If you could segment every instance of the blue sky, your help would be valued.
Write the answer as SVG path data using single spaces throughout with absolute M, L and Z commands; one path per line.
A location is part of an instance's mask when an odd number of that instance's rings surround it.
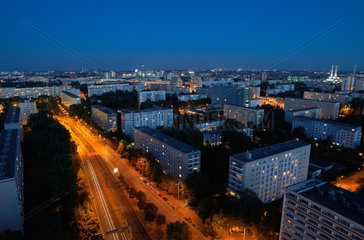
M 0 2 L 2 11 L 0 18 L 0 71 L 12 70 L 27 71 L 63 70 L 81 70 L 82 66 L 92 67 L 62 48 L 51 42 L 22 23 L 21 20 L 33 25 L 105 70 L 122 70 L 137 68 L 144 64 L 146 68 L 169 69 L 241 68 L 245 69 L 262 68 L 339 21 L 344 20 L 338 27 L 293 54 L 273 67 L 277 69 L 308 70 L 330 70 L 331 64 L 338 64 L 341 70 L 352 70 L 353 65 L 357 63 L 359 71 L 364 69 L 364 1 L 359 0 L 347 1 L 229 1 L 201 1 L 177 0 L 161 1 L 157 0 L 121 1 L 78 1 L 59 0 L 45 1 L 13 1 Z

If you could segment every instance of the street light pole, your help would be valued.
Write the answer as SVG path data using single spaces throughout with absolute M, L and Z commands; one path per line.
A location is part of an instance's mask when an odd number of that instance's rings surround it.
M 177 208 L 179 209 L 179 179 L 178 182 L 178 204 Z

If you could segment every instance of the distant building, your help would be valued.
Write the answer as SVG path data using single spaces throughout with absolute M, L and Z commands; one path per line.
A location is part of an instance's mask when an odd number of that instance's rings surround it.
M 35 101 L 32 101 L 26 100 L 22 102 L 19 102 L 18 106 L 20 109 L 20 114 L 21 120 L 23 125 L 26 124 L 28 119 L 30 115 L 36 113 L 36 105 Z
M 166 92 L 164 91 L 141 91 L 139 92 L 138 93 L 138 103 L 139 105 L 142 103 L 147 101 L 148 100 L 153 101 L 151 102 L 165 101 L 166 97 Z
M 173 108 L 167 108 L 156 106 L 154 106 L 151 108 L 143 110 L 139 110 L 119 109 L 118 111 L 121 115 L 121 128 L 124 134 L 131 136 L 133 139 L 134 129 L 135 127 L 148 126 L 146 127 L 155 128 L 161 126 L 166 128 L 173 127 Z
M 360 126 L 354 125 L 333 121 L 324 120 L 306 117 L 299 116 L 294 118 L 292 122 L 292 130 L 299 127 L 302 127 L 308 137 L 311 137 L 317 140 L 320 139 L 324 140 L 330 137 L 332 141 L 336 145 L 354 149 L 358 147 L 361 142 L 362 130 Z
M 324 101 L 307 99 L 291 98 L 285 98 L 284 101 L 284 110 L 287 111 L 295 110 L 299 109 L 317 107 L 321 108 L 322 112 L 321 113 L 321 117 L 325 119 L 337 119 L 338 117 L 339 110 L 340 104 L 337 102 Z
M 116 131 L 117 129 L 117 114 L 114 110 L 98 105 L 94 105 L 92 106 L 91 107 L 91 117 L 94 122 L 103 129 L 107 131 Z
M 24 215 L 24 194 L 23 171 L 23 161 L 21 147 L 21 132 L 17 129 L 11 129 L 9 130 L 4 130 L 0 132 L 0 205 L 0 233 L 7 230 L 14 231 L 23 231 Z
M 212 120 L 202 121 L 194 122 L 193 124 L 193 128 L 200 130 L 202 132 L 208 131 L 212 131 L 224 126 L 225 122 L 225 120 L 221 119 L 217 119 L 219 120 Z
M 321 239 L 325 240 L 338 239 L 343 240 L 350 239 L 359 240 L 364 239 L 364 200 L 363 196 L 351 192 L 322 181 L 316 179 L 312 179 L 307 181 L 298 183 L 294 185 L 287 187 L 284 196 L 281 221 L 280 240 L 301 239 Z
M 61 98 L 62 104 L 68 107 L 71 105 L 75 104 L 79 104 L 81 103 L 81 99 L 79 95 L 74 95 L 76 94 L 66 91 L 62 91 Z
M 262 100 L 260 101 L 262 102 L 258 105 L 270 105 L 281 108 L 282 110 L 284 107 L 284 100 L 283 98 L 271 97 L 259 97 L 258 99 Z
M 24 88 L 0 88 L 0 98 L 9 98 L 13 97 L 28 98 L 37 98 L 42 95 L 52 96 L 53 97 L 57 97 L 61 96 L 61 92 L 64 91 L 72 90 L 72 86 L 67 86 L 63 85 L 61 86 L 42 87 Z
M 203 139 L 204 137 L 203 144 L 205 146 L 216 146 L 221 144 L 222 143 L 221 140 L 222 132 L 223 134 L 224 130 L 216 130 L 218 131 L 214 131 L 204 132 L 203 135 Z
M 233 119 L 247 126 L 249 125 L 258 126 L 263 121 L 264 117 L 264 109 L 253 108 L 238 106 L 230 105 L 226 104 L 225 106 L 224 104 L 224 112 L 223 114 L 226 119 Z
M 305 109 L 300 109 L 288 111 L 285 111 L 285 121 L 291 124 L 292 124 L 293 118 L 298 116 L 302 116 L 314 118 L 321 118 L 321 108 L 303 108 Z
M 149 152 L 153 154 L 162 167 L 165 172 L 173 176 L 177 180 L 182 180 L 186 178 L 191 173 L 200 171 L 200 157 L 201 153 L 200 150 L 167 135 L 147 127 L 138 127 L 134 129 L 134 139 L 136 148 L 143 150 L 145 152 Z
M 20 108 L 10 108 L 4 123 L 4 127 L 6 130 L 17 129 L 21 131 L 22 127 L 22 125 L 20 113 Z
M 351 76 L 347 77 L 346 77 L 342 79 L 341 90 L 344 91 L 350 90 L 354 90 L 355 86 L 355 77 Z
M 105 93 L 111 92 L 122 91 L 127 91 L 131 92 L 133 90 L 133 86 L 128 84 L 107 84 L 103 85 L 96 85 L 88 86 L 88 95 L 89 97 L 94 96 L 94 95 L 99 96 Z
M 293 140 L 277 144 L 230 156 L 229 167 L 229 174 L 228 193 L 230 196 L 239 197 L 239 192 L 245 189 L 250 189 L 256 193 L 258 197 L 264 204 L 279 199 L 283 196 L 284 188 L 286 187 L 306 180 L 308 171 L 311 144 Z
M 201 99 L 205 99 L 207 98 L 207 94 L 180 94 L 179 96 L 178 94 L 178 99 L 179 103 L 181 101 L 185 102 L 201 100 Z
M 349 102 L 349 95 L 331 93 L 321 92 L 312 92 L 304 91 L 304 98 L 307 99 L 324 101 L 337 102 L 344 106 Z
M 212 87 L 208 89 L 208 97 L 211 98 L 211 105 L 214 106 L 222 106 L 226 104 L 234 105 L 239 106 L 243 106 L 248 107 L 251 99 L 252 97 L 252 89 L 248 87 L 244 88 L 241 88 L 233 86 L 212 86 Z

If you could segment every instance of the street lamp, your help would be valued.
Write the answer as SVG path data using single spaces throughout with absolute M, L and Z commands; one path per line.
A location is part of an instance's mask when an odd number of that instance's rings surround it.
M 118 168 L 115 168 L 114 171 L 114 173 L 117 173 L 118 172 Z

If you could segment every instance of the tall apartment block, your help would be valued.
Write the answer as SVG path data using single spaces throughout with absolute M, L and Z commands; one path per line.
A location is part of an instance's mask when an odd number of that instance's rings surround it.
M 304 91 L 304 96 L 302 96 L 306 99 L 317 100 L 334 102 L 338 102 L 342 105 L 345 106 L 349 101 L 349 97 L 348 95 L 332 93 L 320 92 L 316 92 Z
M 134 127 L 138 127 L 145 126 L 152 128 L 157 128 L 155 127 L 161 126 L 166 128 L 173 127 L 173 108 L 166 108 L 158 106 L 154 106 L 148 109 L 142 110 L 134 110 L 122 109 L 118 110 L 121 116 L 121 128 L 123 133 L 133 137 L 134 131 Z
M 28 119 L 30 115 L 36 113 L 36 105 L 35 101 L 32 101 L 26 100 L 22 102 L 19 102 L 18 106 L 20 109 L 20 117 L 23 125 L 26 124 Z
M 117 129 L 117 113 L 111 109 L 98 105 L 94 105 L 92 106 L 91 107 L 91 117 L 94 122 L 103 129 L 107 131 L 116 131 Z
M 336 102 L 327 101 L 315 100 L 308 99 L 290 98 L 285 98 L 284 101 L 284 111 L 298 110 L 299 109 L 316 107 L 321 108 L 322 112 L 321 113 L 321 118 L 328 119 L 337 119 L 339 111 L 340 103 Z
M 99 96 L 105 93 L 111 92 L 122 91 L 131 91 L 133 90 L 133 86 L 126 83 L 122 84 L 112 84 L 98 85 L 94 85 L 88 86 L 88 96 L 90 97 L 95 96 L 93 95 Z
M 62 103 L 63 104 L 67 107 L 74 104 L 79 104 L 81 103 L 81 99 L 79 94 L 77 95 L 68 91 L 62 91 L 61 95 L 61 99 Z
M 232 105 L 249 107 L 251 98 L 252 98 L 252 89 L 249 87 L 244 88 L 232 86 L 214 86 L 208 89 L 208 96 L 211 100 L 211 105 L 214 106 L 220 106 L 220 107 L 226 104 L 230 104 Z
M 184 179 L 191 173 L 200 171 L 200 157 L 201 153 L 200 150 L 167 135 L 159 132 L 155 130 L 148 127 L 135 127 L 134 130 L 134 140 L 136 148 L 143 150 L 145 152 L 149 152 L 153 154 L 162 167 L 165 172 L 173 176 L 175 179 L 180 180 Z
M 364 197 L 322 181 L 316 179 L 312 179 L 307 181 L 296 184 L 289 187 L 285 190 L 281 221 L 280 240 L 302 239 L 315 240 L 329 240 L 333 239 L 337 240 L 360 240 L 364 239 Z
M 4 127 L 6 130 L 17 129 L 21 130 L 22 128 L 22 124 L 20 114 L 20 108 L 10 108 L 4 123 Z
M 138 93 L 138 104 L 140 104 L 149 100 L 153 102 L 161 101 L 165 101 L 166 97 L 166 92 L 164 91 L 141 91 L 139 92 Z
M 265 204 L 283 197 L 285 187 L 301 182 L 306 180 L 308 171 L 311 145 L 300 141 L 292 140 L 277 144 L 230 156 L 229 165 L 229 172 L 228 195 L 235 197 L 239 197 L 239 193 L 245 189 L 249 189 L 255 192 L 260 200 Z
M 8 130 L 4 130 L 0 132 L 0 205 L 0 232 L 7 230 L 14 231 L 23 230 L 24 214 L 23 169 L 23 163 L 21 147 L 21 133 L 19 129 L 12 129 Z
M 224 107 L 224 112 L 223 114 L 226 119 L 233 119 L 247 126 L 250 125 L 257 126 L 261 123 L 263 122 L 264 116 L 264 109 L 245 107 L 233 105 L 225 104 Z
M 293 118 L 299 116 L 303 116 L 312 118 L 316 118 L 321 119 L 321 108 L 307 108 L 303 109 L 300 109 L 288 111 L 285 111 L 285 121 L 291 124 L 292 124 Z
M 306 117 L 300 116 L 293 118 L 292 124 L 292 130 L 299 127 L 302 127 L 308 137 L 312 137 L 316 140 L 320 139 L 324 140 L 330 137 L 333 143 L 339 146 L 343 146 L 347 148 L 355 149 L 359 146 L 361 142 L 362 130 L 361 126 L 348 124 L 334 121 L 324 120 Z

